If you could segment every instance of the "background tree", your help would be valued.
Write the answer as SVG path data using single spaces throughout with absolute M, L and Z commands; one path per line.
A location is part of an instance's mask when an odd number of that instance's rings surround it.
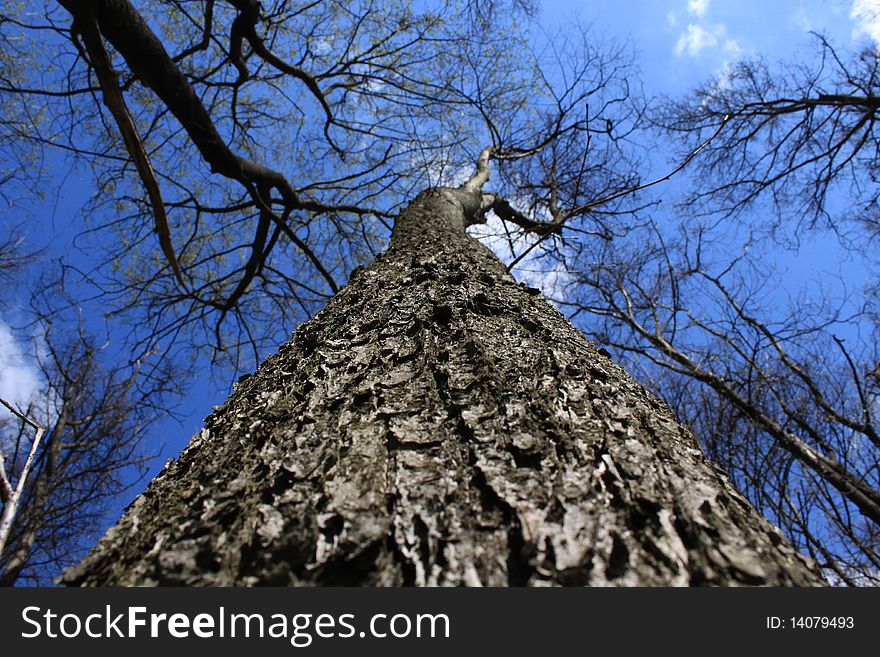
M 0 454 L 4 459 L 4 472 L 12 489 L 18 485 L 38 427 L 42 433 L 9 531 L 0 554 L 0 585 L 49 583 L 66 567 L 78 561 L 100 534 L 107 512 L 119 502 L 120 495 L 139 481 L 153 455 L 144 440 L 152 421 L 168 412 L 164 393 L 171 390 L 170 379 L 149 363 L 103 364 L 113 359 L 106 344 L 100 345 L 73 316 L 60 310 L 71 302 L 59 293 L 59 286 L 44 284 L 33 297 L 31 311 L 21 315 L 23 325 L 17 336 L 35 335 L 30 360 L 38 386 L 16 409 L 29 423 L 4 410 L 0 422 Z M 5 248 L 0 248 L 0 275 L 10 283 L 8 290 L 25 274 L 22 270 L 39 262 L 37 254 L 24 248 L 24 239 L 11 231 Z M 4 512 L 13 500 L 4 495 Z M 14 299 L 4 299 L 4 306 L 11 307 Z
M 667 100 L 653 117 L 660 127 L 684 142 L 686 151 L 701 141 L 701 136 L 725 127 L 694 163 L 696 185 L 685 203 L 695 211 L 728 217 L 736 215 L 760 202 L 766 202 L 772 211 L 759 214 L 766 233 L 784 227 L 779 237 L 787 241 L 803 229 L 819 227 L 847 233 L 847 224 L 876 225 L 878 141 L 874 123 L 879 107 L 876 95 L 880 62 L 876 49 L 866 48 L 857 52 L 839 52 L 822 36 L 814 33 L 815 47 L 808 60 L 770 63 L 761 58 L 748 59 L 731 66 L 725 75 L 700 87 L 681 100 Z
M 40 371 L 46 383 L 36 399 L 20 411 L 46 428 L 11 533 L 0 560 L 0 584 L 49 583 L 65 567 L 78 561 L 99 533 L 111 504 L 137 480 L 136 471 L 143 473 L 151 457 L 142 441 L 155 409 L 143 409 L 132 392 L 136 370 L 120 367 L 104 368 L 99 363 L 94 342 L 83 333 L 63 339 L 50 331 L 45 338 L 46 353 L 40 361 Z M 4 419 L 2 430 L 3 451 L 9 458 L 6 464 L 10 477 L 14 482 L 28 453 L 34 432 L 33 428 L 13 419 Z

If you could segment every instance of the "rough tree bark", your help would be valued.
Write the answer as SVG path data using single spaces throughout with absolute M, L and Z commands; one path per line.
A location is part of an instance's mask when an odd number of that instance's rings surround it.
M 464 231 L 478 217 L 480 201 L 479 185 L 424 191 L 397 219 L 391 247 L 368 268 L 358 268 L 339 294 L 216 410 L 177 461 L 170 463 L 81 564 L 67 571 L 64 582 L 83 585 L 548 585 L 816 585 L 824 583 L 814 564 L 800 554 L 715 469 L 671 412 L 606 357 L 533 289 L 517 284 L 493 254 Z

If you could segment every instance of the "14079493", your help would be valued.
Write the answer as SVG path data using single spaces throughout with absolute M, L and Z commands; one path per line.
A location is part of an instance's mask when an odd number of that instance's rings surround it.
M 850 616 L 793 616 L 785 618 L 774 616 L 767 616 L 765 620 L 765 625 L 767 629 L 854 629 L 854 617 Z

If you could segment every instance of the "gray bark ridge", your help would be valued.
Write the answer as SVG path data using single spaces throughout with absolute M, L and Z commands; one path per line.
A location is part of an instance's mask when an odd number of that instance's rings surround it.
M 516 283 L 493 254 L 464 231 L 479 210 L 479 194 L 466 190 L 432 189 L 422 193 L 398 218 L 390 249 L 367 268 L 361 268 L 320 314 L 303 326 L 213 413 L 176 462 L 170 462 L 84 561 L 66 572 L 63 582 L 73 585 L 613 585 L 820 585 L 824 582 L 814 563 L 800 553 L 734 489 L 727 477 L 705 458 L 691 433 L 678 423 L 670 410 L 606 357 L 535 290 Z

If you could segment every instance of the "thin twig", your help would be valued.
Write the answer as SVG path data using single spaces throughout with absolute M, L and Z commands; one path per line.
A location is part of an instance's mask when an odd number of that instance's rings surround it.
M 730 115 L 726 115 L 714 133 L 693 151 L 674 169 L 665 175 L 648 183 L 625 189 L 577 207 L 566 214 L 564 220 L 598 206 L 669 180 L 676 174 L 686 167 L 710 142 L 716 138 L 731 117 Z M 539 238 L 512 262 L 507 268 L 508 273 L 536 247 L 552 233 L 547 233 Z M 563 222 L 559 221 L 560 229 Z

